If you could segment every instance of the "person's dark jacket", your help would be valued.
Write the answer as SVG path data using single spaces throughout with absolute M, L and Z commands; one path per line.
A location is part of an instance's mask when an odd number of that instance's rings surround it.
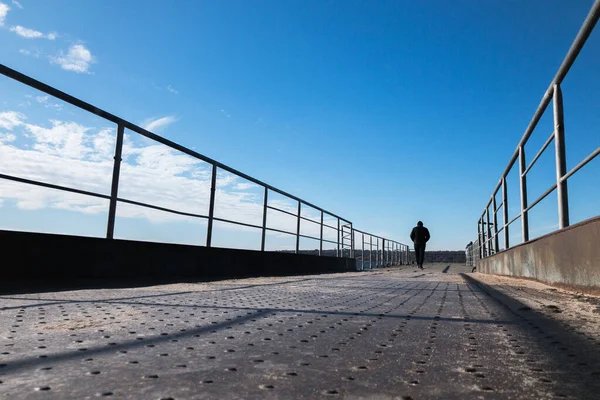
M 415 226 L 411 232 L 410 237 L 412 241 L 413 241 L 415 245 L 424 245 L 428 242 L 430 238 L 430 234 L 427 228 L 423 226 Z

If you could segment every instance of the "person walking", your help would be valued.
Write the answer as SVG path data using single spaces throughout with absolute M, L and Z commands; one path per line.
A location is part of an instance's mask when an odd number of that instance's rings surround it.
M 416 259 L 417 264 L 420 269 L 423 269 L 423 265 L 426 245 L 430 238 L 430 234 L 428 229 L 423 226 L 423 221 L 418 221 L 417 226 L 413 228 L 411 232 L 410 237 L 414 244 L 415 253 Z

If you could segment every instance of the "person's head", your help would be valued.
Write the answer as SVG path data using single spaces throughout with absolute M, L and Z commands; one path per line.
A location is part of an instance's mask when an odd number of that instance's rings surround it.
M 423 226 L 423 222 L 422 221 L 418 221 L 417 226 L 422 227 Z

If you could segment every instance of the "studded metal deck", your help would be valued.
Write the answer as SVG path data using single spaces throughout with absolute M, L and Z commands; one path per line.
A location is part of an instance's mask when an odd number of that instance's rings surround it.
M 559 398 L 600 399 L 600 308 L 595 298 L 578 296 L 539 285 L 467 273 L 463 266 L 429 265 L 422 271 L 409 267 L 369 272 L 282 278 L 266 278 L 191 284 L 180 284 L 128 289 L 103 289 L 0 296 L 0 399 L 81 399 L 101 397 L 147 399 L 272 399 L 359 398 L 382 399 Z

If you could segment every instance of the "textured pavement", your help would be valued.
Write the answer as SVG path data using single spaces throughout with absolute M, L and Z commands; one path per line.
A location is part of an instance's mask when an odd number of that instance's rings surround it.
M 99 397 L 137 399 L 314 399 L 318 398 L 377 399 L 600 399 L 600 303 L 597 298 L 556 290 L 540 284 L 468 273 L 471 269 L 458 265 L 428 264 L 423 272 L 410 266 L 365 272 L 280 278 L 259 278 L 202 283 L 188 283 L 126 289 L 101 289 L 10 295 L 0 295 L 0 399 L 89 399 Z

